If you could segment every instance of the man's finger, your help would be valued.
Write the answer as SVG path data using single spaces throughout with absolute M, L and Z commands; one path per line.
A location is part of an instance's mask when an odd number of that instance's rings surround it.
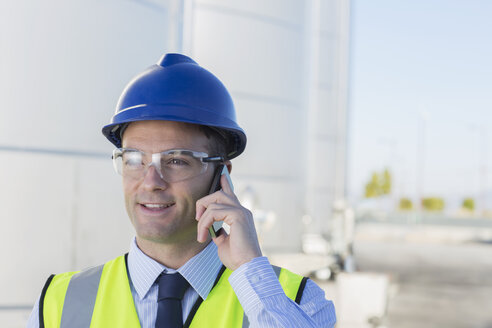
M 196 215 L 195 219 L 199 221 L 200 218 L 207 209 L 211 204 L 220 203 L 226 203 L 223 201 L 219 201 L 220 194 L 219 196 L 219 191 L 212 194 L 207 195 L 196 201 Z
M 198 220 L 199 220 L 206 209 L 206 208 L 201 202 L 197 201 L 196 204 L 196 214 L 195 219 Z
M 222 190 L 228 195 L 234 195 L 234 193 L 231 184 L 232 183 L 227 177 L 224 173 L 221 177 L 221 181 L 220 179 Z
M 196 202 L 196 215 L 195 220 L 199 220 L 200 218 L 209 206 L 216 203 L 232 206 L 236 206 L 238 205 L 236 196 L 232 193 L 233 194 L 226 194 L 225 190 L 220 190 L 214 193 L 203 197 Z
M 230 208 L 221 204 L 212 203 L 202 215 L 199 219 L 197 230 L 197 239 L 200 243 L 206 241 L 208 235 L 208 231 L 215 221 L 223 221 L 226 217 L 229 212 L 230 214 Z

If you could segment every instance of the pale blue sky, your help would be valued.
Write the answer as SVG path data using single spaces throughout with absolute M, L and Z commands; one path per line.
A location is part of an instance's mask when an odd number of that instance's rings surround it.
M 354 0 L 352 4 L 352 38 L 349 155 L 349 194 L 354 201 L 363 191 L 363 186 L 373 170 L 381 170 L 387 165 L 394 171 L 396 196 L 405 195 L 416 197 L 420 178 L 420 187 L 424 195 L 436 195 L 449 198 L 451 202 L 467 195 L 478 197 L 482 189 L 492 190 L 492 131 L 488 131 L 492 121 L 492 1 L 408 0 Z M 425 128 L 422 128 L 423 116 L 427 117 Z M 492 208 L 492 202 L 486 202 L 487 206 Z M 488 169 L 483 170 L 484 163 Z

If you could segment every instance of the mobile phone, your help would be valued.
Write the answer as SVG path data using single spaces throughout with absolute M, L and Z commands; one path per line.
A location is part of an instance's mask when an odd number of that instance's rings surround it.
M 221 189 L 221 185 L 220 181 L 222 175 L 225 175 L 229 184 L 229 185 L 234 192 L 234 188 L 227 167 L 223 163 L 216 168 L 209 193 L 210 194 L 211 194 Z M 218 231 L 222 228 L 223 222 L 221 221 L 215 221 L 211 227 L 209 229 L 209 233 L 213 238 L 217 237 L 218 233 Z

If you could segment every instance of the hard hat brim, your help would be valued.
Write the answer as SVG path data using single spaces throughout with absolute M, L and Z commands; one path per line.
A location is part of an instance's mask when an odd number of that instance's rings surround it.
M 113 116 L 111 123 L 103 127 L 102 132 L 110 142 L 117 147 L 121 147 L 121 128 L 127 124 L 137 121 L 157 120 L 181 122 L 212 127 L 226 132 L 228 138 L 233 140 L 228 140 L 229 148 L 226 155 L 227 159 L 232 159 L 238 156 L 244 151 L 246 144 L 246 135 L 242 129 L 233 121 L 226 117 L 218 115 L 215 111 L 204 108 L 193 107 L 177 104 L 168 104 L 148 105 L 142 104 L 120 111 Z

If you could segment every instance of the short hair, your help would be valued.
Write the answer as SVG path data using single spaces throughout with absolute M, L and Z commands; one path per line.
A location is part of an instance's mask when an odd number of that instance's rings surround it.
M 199 130 L 210 140 L 209 147 L 210 156 L 220 156 L 224 158 L 228 158 L 226 152 L 228 148 L 228 135 L 226 132 L 219 129 L 207 126 L 202 125 L 198 125 Z

